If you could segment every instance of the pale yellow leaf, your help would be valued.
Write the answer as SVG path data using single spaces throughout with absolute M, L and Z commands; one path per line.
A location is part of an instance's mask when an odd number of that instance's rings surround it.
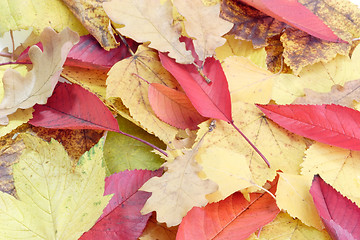
M 161 52 L 169 52 L 169 57 L 173 58 L 180 63 L 192 63 L 194 59 L 193 58 L 190 51 L 186 51 L 185 44 L 179 41 L 181 29 L 173 25 L 172 10 L 172 6 L 171 1 L 167 1 L 162 4 L 161 5 L 160 0 L 112 0 L 112 1 L 102 3 L 105 11 L 113 22 L 125 25 L 125 27 L 117 28 L 117 29 L 121 34 L 131 38 L 140 43 L 151 41 L 149 47 L 153 48 Z
M 346 196 L 360 206 L 360 174 L 358 170 L 360 167 L 360 153 L 357 151 L 353 151 L 316 142 L 306 151 L 306 155 L 302 164 L 302 168 L 301 173 L 304 175 L 311 175 L 319 174 L 326 182 L 332 186 L 342 194 Z
M 19 159 L 19 163 L 14 166 L 14 176 L 16 189 L 19 200 L 7 194 L 0 192 L 0 239 L 10 240 L 15 239 L 62 239 L 66 240 L 77 239 L 86 231 L 90 229 L 102 213 L 103 209 L 112 196 L 103 196 L 104 188 L 105 170 L 102 166 L 102 140 L 88 152 L 81 157 L 74 171 L 71 160 L 62 146 L 54 140 L 48 143 L 37 137 L 24 134 L 23 137 L 26 147 Z
M 201 170 L 201 166 L 194 160 L 198 150 L 199 143 L 193 149 L 187 150 L 183 150 L 184 155 L 178 157 L 171 162 L 166 162 L 163 166 L 167 171 L 160 177 L 154 177 L 147 181 L 139 190 L 153 193 L 147 201 L 141 211 L 142 214 L 146 214 L 153 211 L 156 211 L 158 222 L 165 222 L 168 227 L 178 225 L 189 210 L 196 206 L 199 207 L 205 206 L 208 202 L 205 196 L 217 190 L 217 184 L 208 179 L 204 180 L 199 177 L 198 174 Z
M 265 104 L 269 102 L 271 98 L 274 84 L 275 75 L 270 72 L 266 70 L 261 68 L 253 63 L 248 59 L 244 57 L 236 56 L 232 56 L 225 59 L 222 64 L 223 69 L 229 84 L 229 89 L 231 96 L 232 102 L 241 101 L 249 103 L 258 103 Z
M 181 15 L 185 17 L 185 28 L 186 32 L 190 37 L 194 38 L 194 48 L 201 61 L 203 61 L 208 57 L 213 56 L 216 48 L 222 46 L 226 41 L 226 39 L 221 37 L 225 34 L 233 27 L 233 23 L 231 23 L 221 18 L 220 17 L 220 4 L 209 6 L 205 6 L 201 0 L 174 0 L 173 3 L 176 8 Z
M 248 240 L 255 240 L 259 239 L 264 240 L 314 240 L 332 240 L 328 233 L 324 230 L 320 231 L 312 227 L 308 227 L 299 220 L 291 217 L 286 213 L 280 212 L 276 218 L 272 222 L 260 229 L 259 238 L 255 236 L 250 237 Z
M 306 176 L 291 174 L 279 173 L 280 177 L 278 182 L 276 194 L 276 202 L 279 208 L 286 211 L 288 213 L 293 217 L 300 219 L 303 223 L 309 226 L 314 227 L 320 230 L 324 227 L 318 214 L 315 206 L 313 202 L 312 197 L 309 191 L 312 183 L 313 176 L 308 175 Z
M 32 117 L 33 109 L 34 108 L 29 108 L 27 109 L 19 109 L 14 113 L 8 116 L 9 122 L 6 126 L 1 126 L 0 124 L 0 137 L 5 135 L 9 133 L 16 128 L 24 123 L 28 122 Z
M 107 86 L 106 94 L 107 98 L 114 97 L 120 98 L 124 104 L 129 110 L 132 117 L 142 125 L 140 126 L 150 133 L 157 136 L 166 143 L 168 143 L 174 139 L 177 133 L 177 129 L 159 120 L 153 112 L 148 99 L 148 84 L 143 79 L 152 83 L 160 83 L 172 88 L 177 88 L 178 84 L 171 74 L 163 68 L 156 52 L 141 45 L 134 56 L 123 60 L 115 64 L 108 73 Z
M 1 124 L 7 124 L 8 120 L 7 115 L 14 113 L 19 108 L 24 109 L 29 108 L 37 104 L 44 104 L 47 102 L 47 98 L 51 96 L 55 86 L 58 81 L 62 68 L 62 66 L 66 59 L 67 54 L 71 48 L 79 39 L 78 34 L 67 28 L 60 33 L 57 33 L 50 28 L 45 28 L 40 37 L 44 48 L 43 52 L 36 46 L 31 47 L 29 51 L 29 56 L 33 64 L 33 68 L 24 77 L 18 72 L 10 68 L 6 70 L 3 77 L 4 97 L 0 105 L 0 112 Z

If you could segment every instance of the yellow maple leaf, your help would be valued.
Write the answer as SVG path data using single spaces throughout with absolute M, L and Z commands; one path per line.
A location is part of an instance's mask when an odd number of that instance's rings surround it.
M 37 137 L 26 134 L 22 136 L 26 147 L 19 159 L 19 163 L 14 166 L 14 176 L 16 189 L 19 199 L 15 199 L 13 196 L 0 192 L 0 238 L 9 240 L 14 239 L 62 239 L 66 240 L 77 239 L 86 231 L 90 229 L 102 213 L 103 209 L 112 196 L 103 196 L 104 188 L 105 170 L 102 166 L 102 140 L 93 148 L 81 157 L 74 171 L 69 157 L 61 144 L 53 140 L 48 143 Z
M 173 78 L 170 73 L 163 68 L 156 52 L 144 46 L 139 46 L 138 50 L 134 56 L 123 60 L 115 64 L 108 73 L 107 86 L 106 94 L 107 98 L 114 97 L 120 98 L 124 104 L 129 110 L 132 117 L 142 125 L 140 126 L 150 133 L 157 135 L 163 142 L 168 143 L 174 139 L 177 133 L 177 129 L 159 120 L 153 112 L 148 99 L 148 84 L 142 79 L 144 79 L 152 83 L 160 83 L 166 85 L 171 88 L 175 88 L 179 87 L 177 82 Z
M 25 109 L 29 108 L 37 104 L 44 104 L 47 102 L 47 98 L 50 97 L 57 83 L 64 63 L 67 55 L 71 48 L 79 39 L 78 34 L 67 28 L 60 33 L 57 33 L 50 28 L 45 28 L 40 37 L 44 48 L 43 52 L 36 46 L 31 47 L 29 50 L 29 56 L 33 64 L 32 70 L 27 73 L 25 77 L 15 70 L 11 68 L 7 69 L 4 73 L 3 80 L 4 96 L 0 105 L 0 119 L 2 125 L 6 125 L 8 121 L 7 115 L 14 113 L 18 108 Z
M 87 31 L 61 0 L 14 0 L 10 1 L 0 1 L 0 13 L 1 17 L 0 26 L 0 36 L 11 30 L 29 29 L 31 26 L 36 34 L 40 34 L 45 27 L 51 27 L 60 32 L 67 27 L 70 27 L 72 30 L 77 32 L 81 35 L 87 34 Z
M 195 157 L 198 151 L 199 145 L 198 143 L 193 149 L 187 150 L 183 150 L 183 155 L 176 158 L 171 162 L 164 163 L 163 167 L 168 170 L 160 177 L 154 177 L 147 181 L 139 190 L 153 193 L 147 201 L 141 211 L 142 214 L 146 214 L 155 210 L 158 222 L 165 222 L 168 227 L 178 225 L 189 210 L 195 206 L 200 207 L 205 206 L 208 202 L 205 196 L 217 190 L 217 184 L 208 179 L 204 180 L 199 177 L 198 174 L 201 170 L 201 166 L 195 161 Z
M 324 227 L 313 202 L 312 197 L 309 192 L 311 185 L 313 177 L 309 175 L 305 176 L 292 174 L 279 173 L 280 177 L 278 182 L 276 194 L 276 202 L 279 208 L 284 210 L 288 213 L 293 217 L 300 219 L 303 223 L 309 226 L 314 227 L 320 230 Z
M 219 17 L 220 11 L 220 4 L 209 6 L 205 6 L 201 0 L 174 0 L 173 3 L 176 8 L 181 15 L 186 19 L 184 24 L 186 32 L 189 36 L 193 38 L 194 48 L 201 61 L 203 61 L 208 57 L 214 55 L 216 47 L 222 46 L 225 42 L 227 40 L 221 37 L 226 33 L 233 27 L 233 23 L 231 23 Z
M 306 151 L 304 161 L 301 166 L 302 166 L 301 173 L 304 175 L 313 175 L 318 174 L 328 183 L 341 193 L 349 198 L 359 206 L 360 206 L 360 175 L 358 171 L 360 167 L 360 153 L 357 151 L 353 151 L 316 142 Z
M 149 47 L 153 48 L 161 52 L 169 52 L 169 57 L 176 59 L 177 62 L 182 63 L 192 63 L 194 59 L 193 58 L 190 51 L 186 51 L 185 44 L 179 41 L 181 29 L 172 25 L 173 18 L 172 15 L 172 6 L 170 1 L 166 1 L 162 5 L 159 0 L 113 0 L 108 2 L 104 2 L 103 6 L 110 19 L 116 23 L 121 24 L 126 26 L 117 29 L 121 34 L 131 38 L 140 43 L 151 41 Z
M 338 56 L 329 62 L 325 63 L 319 63 L 309 66 L 303 68 L 298 77 L 291 74 L 281 74 L 275 77 L 275 81 L 272 98 L 279 104 L 287 104 L 293 102 L 298 97 L 304 96 L 304 89 L 307 88 L 319 92 L 329 92 L 332 86 L 336 84 L 343 86 L 346 82 L 360 78 L 360 70 L 358 66 L 360 55 L 360 47 L 357 45 L 351 57 L 343 56 L 338 55 Z

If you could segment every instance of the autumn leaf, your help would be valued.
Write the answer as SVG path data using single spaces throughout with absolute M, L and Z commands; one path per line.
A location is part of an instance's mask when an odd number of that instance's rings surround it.
M 28 239 L 77 239 L 94 224 L 112 196 L 103 197 L 105 172 L 102 166 L 102 141 L 81 157 L 74 172 L 69 158 L 62 146 L 57 142 L 53 140 L 49 143 L 30 135 L 23 135 L 26 147 L 19 159 L 19 163 L 14 166 L 14 176 L 16 189 L 19 200 L 7 194 L 0 192 L 1 201 L 0 212 L 1 223 L 0 228 L 1 235 L 7 239 L 16 239 L 20 237 Z
M 204 180 L 199 177 L 198 174 L 201 170 L 201 168 L 197 163 L 194 158 L 198 151 L 199 145 L 198 143 L 193 149 L 187 150 L 183 150 L 183 155 L 177 157 L 171 162 L 168 161 L 162 165 L 167 171 L 160 177 L 154 177 L 147 181 L 140 189 L 142 191 L 151 192 L 152 194 L 145 204 L 141 212 L 143 215 L 153 211 L 156 211 L 158 222 L 165 222 L 169 227 L 180 224 L 181 220 L 192 207 L 197 206 L 205 206 L 208 202 L 204 195 L 214 192 L 217 188 L 217 184 L 209 180 Z
M 29 50 L 29 56 L 33 63 L 33 69 L 27 73 L 25 77 L 11 68 L 5 71 L 3 78 L 4 92 L 4 97 L 0 105 L 0 115 L 3 125 L 8 123 L 7 115 L 15 112 L 18 108 L 25 109 L 33 106 L 36 104 L 45 104 L 48 97 L 50 97 L 57 82 L 68 52 L 74 44 L 78 41 L 78 37 L 77 33 L 73 32 L 68 28 L 58 34 L 48 27 L 42 32 L 41 37 L 44 47 L 43 53 L 36 45 Z
M 360 223 L 360 210 L 358 206 L 345 197 L 343 196 L 328 184 L 323 181 L 319 175 L 315 176 L 311 187 L 310 192 L 314 200 L 314 202 L 327 230 L 333 239 L 358 239 L 360 236 L 360 232 L 358 227 Z
M 138 239 L 142 232 L 150 215 L 141 215 L 140 210 L 150 195 L 149 193 L 138 191 L 142 184 L 152 177 L 161 175 L 161 170 L 154 172 L 144 170 L 136 170 L 132 171 L 126 171 L 117 173 L 110 176 L 105 179 L 105 190 L 104 195 L 115 194 L 104 209 L 103 213 L 92 228 L 81 237 L 80 240 L 95 239 L 105 239 L 109 240 L 114 239 Z
M 157 222 L 155 214 L 153 214 L 150 218 L 144 231 L 142 235 L 139 239 L 140 240 L 151 240 L 155 239 L 160 240 L 174 240 L 176 239 L 176 235 L 178 228 L 178 226 L 176 226 L 168 228 L 166 224 Z
M 292 132 L 308 138 L 335 146 L 353 150 L 360 150 L 359 143 L 359 133 L 354 129 L 358 129 L 360 116 L 360 112 L 353 109 L 334 104 L 330 105 L 272 105 L 257 105 L 259 109 L 263 111 L 266 115 L 268 117 L 279 125 Z
M 104 2 L 103 6 L 110 19 L 116 23 L 125 25 L 125 27 L 117 28 L 120 33 L 140 43 L 151 41 L 149 47 L 153 48 L 161 52 L 169 52 L 169 56 L 175 59 L 180 63 L 190 63 L 194 60 L 190 52 L 185 49 L 185 44 L 179 42 L 180 30 L 177 26 L 172 26 L 172 6 L 170 1 L 166 1 L 162 5 L 159 0 L 143 0 L 129 1 L 113 0 L 108 2 Z M 153 14 L 154 11 L 158 14 Z

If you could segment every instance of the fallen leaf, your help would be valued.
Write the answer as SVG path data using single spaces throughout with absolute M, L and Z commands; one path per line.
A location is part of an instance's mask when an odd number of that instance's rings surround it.
M 204 61 L 208 57 L 213 56 L 216 48 L 222 46 L 225 42 L 227 40 L 221 37 L 228 32 L 233 26 L 233 24 L 219 17 L 220 11 L 220 4 L 209 6 L 204 5 L 201 0 L 174 0 L 173 3 L 179 13 L 186 19 L 184 24 L 186 32 L 193 40 L 195 51 L 199 57 L 199 60 Z
M 360 132 L 355 131 L 360 124 L 360 112 L 353 109 L 334 104 L 330 105 L 272 105 L 257 105 L 260 110 L 264 112 L 266 116 L 284 128 L 296 134 L 321 142 L 331 145 L 353 150 L 360 150 Z
M 58 83 L 53 94 L 45 105 L 38 105 L 34 106 L 35 111 L 32 119 L 28 122 L 35 126 L 39 126 L 48 128 L 67 129 L 92 129 L 113 131 L 118 132 L 119 128 L 116 120 L 106 106 L 93 94 L 75 84 Z
M 70 159 L 61 145 L 53 140 L 49 143 L 30 135 L 22 135 L 26 147 L 19 159 L 19 163 L 14 166 L 14 173 L 15 185 L 19 200 L 10 195 L 0 192 L 1 201 L 0 228 L 1 236 L 9 240 L 21 237 L 28 239 L 77 239 L 94 224 L 112 196 L 103 197 L 105 172 L 102 166 L 102 141 L 82 156 L 74 172 Z
M 105 50 L 109 50 L 118 46 L 118 44 L 115 38 L 110 22 L 110 18 L 106 14 L 104 10 L 102 5 L 105 0 L 81 0 L 76 2 L 69 0 L 62 0 L 72 12 L 89 32 L 89 33 L 93 35 Z
M 162 240 L 174 240 L 176 239 L 176 235 L 178 228 L 177 226 L 172 227 L 168 228 L 166 224 L 157 222 L 155 213 L 153 213 L 148 222 L 146 228 L 145 228 L 143 233 L 140 237 L 139 240 L 155 240 L 153 239 Z
M 0 24 L 0 36 L 11 30 L 29 29 L 31 27 L 36 34 L 40 34 L 44 29 L 46 27 L 51 27 L 59 32 L 68 27 L 75 31 L 81 35 L 87 34 L 87 31 L 61 0 L 49 0 L 45 2 L 41 0 L 30 0 L 26 1 L 17 0 L 13 1 L 1 1 L 0 5 L 2 20 Z
M 275 199 L 268 192 L 260 193 L 254 193 L 250 194 L 250 201 L 247 201 L 240 192 L 236 192 L 224 200 L 219 202 L 210 204 L 202 208 L 194 207 L 184 218 L 179 227 L 177 235 L 177 239 L 237 239 L 247 239 L 249 235 L 259 229 L 273 220 L 280 211 L 280 210 L 276 205 Z M 272 182 L 270 192 L 274 194 L 276 190 L 277 179 Z
M 316 211 L 316 208 L 309 192 L 311 184 L 312 176 L 308 175 L 305 176 L 292 174 L 280 173 L 278 174 L 280 175 L 276 193 L 276 203 L 279 208 L 285 211 L 294 218 L 298 218 L 303 223 L 308 226 L 313 227 L 319 230 L 323 229 L 323 225 L 319 216 Z
M 322 220 L 327 230 L 333 239 L 360 239 L 360 228 L 358 227 L 360 224 L 360 210 L 358 206 L 345 197 L 343 196 L 332 187 L 328 184 L 323 181 L 320 176 L 315 176 L 311 187 L 310 192 L 314 200 L 315 205 Z
M 283 53 L 284 51 L 284 47 L 281 41 L 280 40 L 281 35 L 277 35 L 267 39 L 267 46 L 265 47 L 266 53 L 266 61 L 267 69 L 272 72 L 275 73 L 290 73 L 292 72 L 290 68 L 284 61 Z
M 159 169 L 164 161 L 160 156 L 152 152 L 153 148 L 136 140 L 122 134 L 114 132 L 108 132 L 104 146 L 104 158 L 105 164 L 110 174 L 127 170 L 143 169 L 154 170 Z M 121 117 L 117 117 L 118 124 L 120 130 L 127 133 L 153 144 L 161 148 L 165 149 L 166 147 L 164 143 L 154 136 L 149 134 L 144 130 L 123 118 Z
M 174 89 L 179 89 L 179 86 L 176 81 L 162 66 L 156 53 L 150 49 L 140 45 L 135 55 L 119 62 L 112 67 L 108 74 L 106 94 L 107 98 L 116 97 L 121 99 L 123 103 L 129 110 L 132 117 L 147 131 L 154 134 L 166 143 L 172 141 L 177 133 L 177 129 L 161 121 L 154 115 L 148 99 L 148 84 L 142 79 L 144 79 L 151 83 L 160 83 Z
M 33 69 L 24 77 L 19 73 L 11 68 L 5 71 L 3 78 L 4 92 L 4 97 L 0 105 L 0 115 L 3 125 L 8 123 L 7 115 L 14 113 L 18 108 L 25 109 L 33 106 L 36 104 L 45 104 L 48 97 L 50 97 L 57 82 L 68 52 L 74 44 L 78 41 L 78 37 L 77 33 L 73 32 L 68 28 L 58 34 L 50 28 L 45 28 L 40 37 L 44 47 L 43 53 L 36 45 L 29 50 L 29 56 L 33 63 Z
M 298 98 L 292 104 L 335 104 L 350 107 L 350 108 L 354 107 L 354 101 L 360 101 L 360 80 L 350 81 L 345 83 L 344 86 L 339 85 L 335 85 L 331 87 L 331 92 L 326 93 L 316 92 L 310 89 L 304 89 L 305 95 L 307 96 Z
M 131 38 L 137 42 L 141 43 L 151 41 L 149 47 L 153 48 L 161 52 L 169 52 L 169 56 L 175 59 L 179 63 L 190 63 L 194 60 L 190 51 L 185 50 L 185 44 L 179 42 L 180 30 L 177 26 L 172 26 L 172 6 L 170 1 L 167 1 L 162 4 L 157 0 L 129 0 L 125 1 L 117 0 L 113 0 L 108 2 L 104 2 L 103 6 L 110 19 L 116 23 L 125 25 L 125 27 L 117 28 L 117 29 L 121 34 Z M 153 14 L 155 12 L 158 14 Z
M 138 190 L 147 180 L 154 176 L 161 176 L 162 170 L 154 172 L 143 170 L 134 170 L 132 171 L 126 171 L 117 173 L 110 176 L 105 179 L 105 190 L 104 195 L 114 194 L 108 205 L 104 208 L 103 213 L 92 228 L 87 232 L 83 234 L 80 240 L 103 239 L 111 240 L 124 239 L 138 239 L 145 227 L 150 215 L 141 215 L 140 210 L 151 194 L 144 192 Z
M 0 124 L 0 137 L 5 135 L 9 133 L 24 123 L 28 122 L 31 118 L 32 118 L 34 109 L 33 108 L 29 108 L 27 109 L 18 109 L 15 113 L 8 115 L 9 123 L 5 126 L 1 126 Z
M 188 129 L 193 130 L 198 129 L 197 125 L 206 120 L 207 118 L 201 116 L 193 106 L 191 102 L 187 96 L 183 92 L 173 89 L 169 88 L 164 85 L 157 83 L 151 83 L 149 86 L 148 95 L 150 104 L 156 115 L 158 117 L 163 121 L 173 126 L 182 129 L 190 128 Z
M 167 171 L 160 177 L 154 177 L 147 181 L 140 189 L 142 191 L 151 192 L 152 194 L 145 204 L 141 212 L 142 214 L 146 214 L 156 210 L 158 222 L 166 222 L 168 227 L 174 226 L 179 224 L 190 209 L 195 206 L 205 206 L 208 202 L 205 196 L 217 190 L 217 184 L 209 180 L 203 180 L 198 175 L 202 168 L 196 162 L 194 158 L 198 151 L 199 144 L 192 149 L 188 150 L 183 150 L 183 155 L 176 158 L 171 162 L 167 162 L 162 165 Z
M 175 61 L 164 54 L 160 53 L 159 55 L 162 64 L 176 79 L 178 81 L 195 108 L 202 116 L 224 120 L 228 122 L 232 122 L 231 109 L 231 103 L 227 80 L 221 66 L 220 62 L 214 58 L 207 58 L 202 67 L 202 74 L 212 81 L 208 83 L 193 64 L 189 64 L 185 65 L 176 63 Z

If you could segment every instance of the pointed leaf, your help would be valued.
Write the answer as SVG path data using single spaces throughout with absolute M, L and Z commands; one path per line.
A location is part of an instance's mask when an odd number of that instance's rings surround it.
M 314 178 L 310 191 L 319 214 L 322 219 L 327 230 L 333 239 L 360 239 L 360 208 L 356 204 L 352 202 L 347 198 L 343 196 L 332 187 L 328 184 L 324 182 L 320 176 L 316 175 Z
M 358 130 L 360 125 L 360 112 L 350 108 L 337 105 L 274 105 L 257 105 L 260 110 L 264 112 L 266 116 L 284 128 L 296 134 L 321 142 L 331 145 L 353 150 L 360 150 L 360 131 Z
M 202 74 L 212 81 L 209 84 L 199 72 L 194 64 L 179 64 L 164 54 L 160 53 L 159 55 L 162 64 L 178 81 L 195 108 L 202 116 L 224 120 L 228 122 L 232 122 L 231 109 L 231 104 L 230 95 L 226 78 L 219 61 L 214 58 L 207 58 L 202 69 Z
M 116 120 L 106 106 L 93 94 L 75 84 L 59 83 L 55 89 L 54 93 L 48 100 L 47 104 L 43 105 L 37 105 L 34 107 L 35 111 L 32 119 L 28 122 L 35 126 L 39 126 L 49 128 L 78 129 L 95 129 L 113 131 L 118 132 L 119 128 Z
M 104 195 L 114 194 L 95 225 L 88 232 L 84 233 L 80 240 L 101 239 L 111 240 L 124 239 L 137 239 L 143 231 L 151 214 L 141 215 L 140 211 L 146 201 L 150 196 L 150 194 L 142 191 L 137 190 L 149 179 L 154 176 L 160 176 L 163 170 L 160 170 L 153 172 L 146 170 L 134 170 L 132 171 L 126 171 L 117 173 L 110 176 L 105 179 L 105 190 Z
M 171 125 L 181 129 L 185 129 L 188 128 L 192 130 L 197 129 L 197 125 L 206 120 L 207 118 L 201 116 L 193 106 L 188 97 L 184 93 L 157 83 L 151 83 L 149 87 L 148 94 L 150 104 L 156 115 L 163 121 Z
M 177 235 L 177 239 L 181 240 L 186 239 L 247 239 L 249 235 L 273 220 L 280 211 L 277 206 L 274 198 L 268 192 L 260 193 L 254 193 L 250 194 L 250 201 L 247 201 L 240 192 L 238 192 L 219 202 L 210 204 L 202 208 L 194 207 L 184 218 L 179 227 Z M 272 187 L 268 190 L 274 194 L 276 190 L 277 178 L 271 183 Z

